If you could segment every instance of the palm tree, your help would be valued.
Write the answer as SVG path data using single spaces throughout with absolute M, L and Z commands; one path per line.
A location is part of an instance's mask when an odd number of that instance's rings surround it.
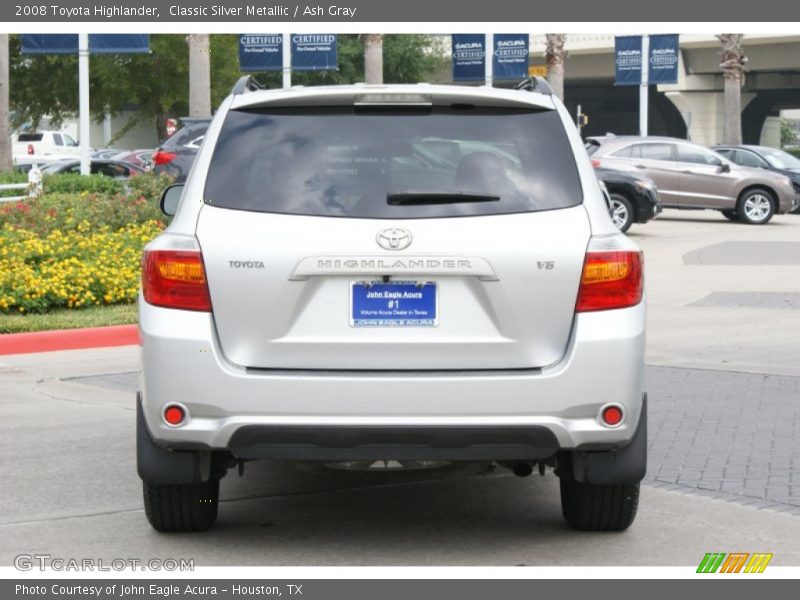
M 210 71 L 209 34 L 189 34 L 187 39 L 189 47 L 189 117 L 206 117 L 211 116 L 210 83 Z
M 564 61 L 568 54 L 564 49 L 566 34 L 546 34 L 546 48 L 545 53 L 547 69 L 547 79 L 554 93 L 563 101 L 564 97 Z
M 0 34 L 0 171 L 12 170 L 12 151 L 10 137 L 9 120 L 9 34 Z
M 743 34 L 719 34 L 715 36 L 720 40 L 722 61 L 720 65 L 724 80 L 724 101 L 723 144 L 737 145 L 742 143 L 741 122 L 741 89 L 744 82 L 744 66 L 747 60 L 743 50 Z
M 369 84 L 383 84 L 383 34 L 364 34 L 364 53 L 365 75 L 365 82 Z

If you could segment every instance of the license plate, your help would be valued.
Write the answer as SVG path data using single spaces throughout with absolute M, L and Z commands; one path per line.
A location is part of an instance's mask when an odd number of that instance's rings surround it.
M 362 282 L 351 282 L 351 326 L 394 326 L 405 327 L 437 325 L 437 295 L 436 284 L 432 282 L 423 283 L 404 281 L 381 282 Z

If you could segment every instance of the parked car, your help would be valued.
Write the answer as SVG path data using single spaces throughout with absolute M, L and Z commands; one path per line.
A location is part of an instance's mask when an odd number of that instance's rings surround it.
M 36 132 L 20 132 L 12 135 L 12 155 L 16 158 L 23 158 L 29 156 L 80 156 L 80 150 L 78 143 L 70 134 L 64 132 L 44 130 Z
M 138 149 L 134 150 L 123 151 L 111 157 L 111 158 L 137 166 L 146 171 L 152 170 L 153 164 L 153 158 L 154 150 L 150 149 Z
M 654 218 L 661 212 L 661 206 L 656 185 L 653 181 L 646 177 L 615 169 L 596 167 L 595 171 L 598 177 L 605 185 L 609 195 L 609 208 L 612 219 L 619 230 L 626 233 L 633 223 L 645 223 Z
M 121 153 L 126 152 L 121 149 L 115 148 L 105 148 L 101 149 L 97 149 L 90 153 L 90 158 L 95 159 L 111 159 Z
M 38 165 L 39 168 L 42 169 L 49 165 L 65 160 L 64 156 L 54 156 L 32 155 L 30 156 L 14 157 L 14 170 L 25 173 L 29 172 L 34 165 Z
M 739 146 L 717 146 L 712 148 L 713 150 L 737 164 L 745 167 L 760 168 L 776 172 L 786 176 L 791 179 L 796 194 L 800 197 L 800 159 L 789 153 L 779 149 L 765 146 L 749 145 L 741 145 Z M 800 205 L 791 212 L 800 214 Z
M 764 170 L 739 166 L 705 147 L 682 140 L 665 137 L 605 136 L 586 139 L 587 152 L 602 166 L 642 174 L 652 179 L 658 187 L 661 204 L 666 208 L 719 210 L 727 218 L 753 224 L 766 224 L 775 213 L 785 213 L 795 208 L 796 196 L 791 181 L 786 176 Z
M 111 160 L 92 159 L 90 163 L 90 172 L 94 175 L 102 175 L 118 179 L 127 179 L 136 174 L 144 172 L 140 167 L 119 161 Z M 80 160 L 74 160 L 69 159 L 52 163 L 42 169 L 42 174 L 80 173 Z
M 176 183 L 184 182 L 193 163 L 210 123 L 210 119 L 198 118 L 182 118 L 183 127 L 178 130 L 169 138 L 154 152 L 152 157 L 153 165 L 153 172 L 157 174 L 165 173 L 173 177 Z
M 158 531 L 195 531 L 209 528 L 217 517 L 219 484 L 227 470 L 253 458 L 335 462 L 342 468 L 378 461 L 498 461 L 521 476 L 551 466 L 560 480 L 563 516 L 572 527 L 585 530 L 623 530 L 633 522 L 646 463 L 646 398 L 642 391 L 645 327 L 641 250 L 612 223 L 597 179 L 568 112 L 543 79 L 530 82 L 531 91 L 432 85 L 339 86 L 260 91 L 242 78 L 221 105 L 185 185 L 171 186 L 161 199 L 163 212 L 175 215 L 168 229 L 145 247 L 139 309 L 142 344 L 142 386 L 137 402 L 137 463 L 148 521 Z

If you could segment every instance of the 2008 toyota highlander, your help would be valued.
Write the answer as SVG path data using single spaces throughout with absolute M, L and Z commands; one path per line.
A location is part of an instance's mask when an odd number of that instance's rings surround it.
M 143 370 L 138 405 L 137 457 L 147 517 L 157 531 L 191 531 L 209 528 L 216 518 L 220 477 L 242 461 L 261 458 L 312 461 L 496 461 L 521 473 L 552 466 L 560 479 L 563 515 L 570 526 L 585 530 L 622 530 L 633 522 L 646 461 L 646 399 L 642 389 L 645 319 L 642 256 L 636 245 L 615 229 L 587 154 L 566 110 L 542 79 L 531 79 L 521 90 L 427 85 L 322 87 L 262 90 L 243 77 L 217 111 L 185 185 L 165 191 L 161 208 L 176 215 L 169 228 L 145 248 L 140 309 Z

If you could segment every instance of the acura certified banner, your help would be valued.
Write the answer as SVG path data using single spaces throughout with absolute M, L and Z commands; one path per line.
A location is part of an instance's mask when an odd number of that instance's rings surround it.
M 481 81 L 485 78 L 486 54 L 486 36 L 482 34 L 452 34 L 452 65 L 454 81 Z
M 499 80 L 505 79 L 522 80 L 528 76 L 528 58 L 529 34 L 494 34 L 493 77 Z
M 648 35 L 648 61 L 647 84 L 672 84 L 677 83 L 678 77 L 679 53 L 679 36 L 675 34 Z M 615 41 L 615 85 L 620 86 L 640 85 L 642 81 L 642 36 L 616 36 Z
M 653 35 L 649 36 L 649 46 L 648 81 L 651 84 L 672 84 L 677 83 L 678 77 L 679 53 L 679 36 L 676 34 L 667 34 L 663 35 Z
M 240 70 L 244 72 L 257 72 L 275 70 L 281 70 L 283 63 L 283 36 L 266 34 L 244 34 L 239 36 L 239 56 Z
M 291 34 L 291 60 L 292 70 L 297 71 L 335 70 L 337 66 L 337 39 L 335 34 Z
M 93 54 L 149 53 L 149 34 L 89 34 L 89 51 Z M 78 54 L 78 34 L 22 34 L 22 54 Z
M 620 86 L 637 85 L 641 85 L 642 53 L 642 36 L 617 36 L 615 39 L 615 85 Z

